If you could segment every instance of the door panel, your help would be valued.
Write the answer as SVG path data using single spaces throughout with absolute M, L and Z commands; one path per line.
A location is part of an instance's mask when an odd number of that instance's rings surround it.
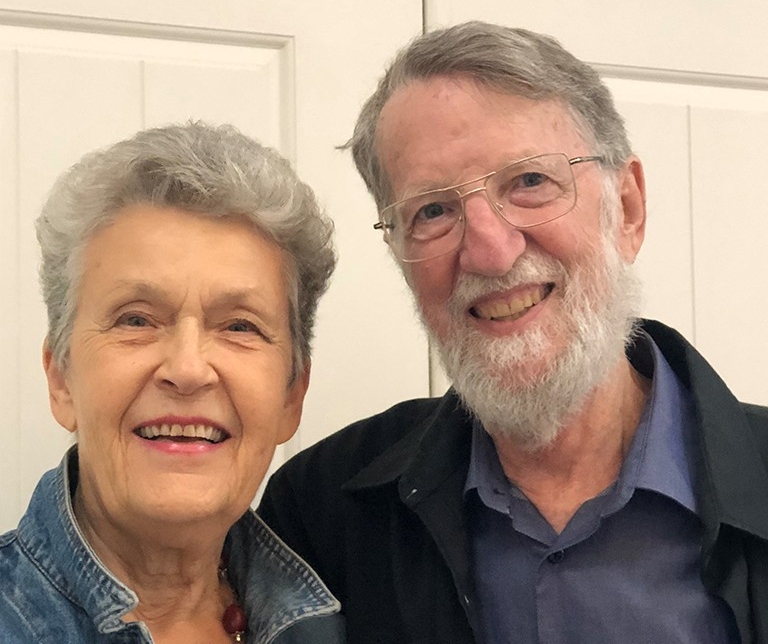
M 20 432 L 19 471 L 21 482 L 19 503 L 31 493 L 31 487 L 41 473 L 41 466 L 47 468 L 58 458 L 72 439 L 56 425 L 47 409 L 47 391 L 41 368 L 41 348 L 46 329 L 46 320 L 36 279 L 36 269 L 39 257 L 33 225 L 46 191 L 60 171 L 75 161 L 84 151 L 116 139 L 140 127 L 139 106 L 139 64 L 124 60 L 95 59 L 87 54 L 49 51 L 50 37 L 37 43 L 30 40 L 31 33 L 16 29 L 17 42 L 24 42 L 16 50 L 16 83 L 18 90 L 18 125 L 16 133 L 18 144 L 18 273 L 19 295 L 17 324 L 23 325 L 16 350 L 19 369 L 18 424 L 7 431 Z M 108 119 L 96 117 L 101 113 L 110 115 Z
M 541 0 L 534 5 L 524 5 L 503 0 L 479 0 L 469 3 L 464 0 L 424 0 L 427 28 L 476 19 L 530 29 L 555 36 L 575 55 L 587 61 L 653 69 L 672 69 L 721 75 L 734 74 L 764 78 L 768 75 L 768 45 L 765 38 L 766 5 L 758 0 L 739 0 L 735 2 L 701 2 L 697 0 L 648 0 L 632 4 L 607 0 L 582 0 L 578 3 L 566 4 L 559 0 Z
M 692 250 L 690 219 L 690 195 L 687 178 L 680 170 L 689 166 L 688 109 L 685 105 L 652 100 L 641 102 L 633 99 L 626 82 L 610 81 L 609 85 L 617 97 L 626 96 L 617 100 L 617 107 L 625 118 L 630 139 L 634 144 L 634 149 L 644 163 L 647 191 L 647 221 L 645 242 L 635 264 L 646 285 L 643 301 L 643 313 L 649 317 L 660 319 L 676 328 L 687 337 L 694 337 Z M 657 135 L 660 123 L 665 124 L 666 140 L 663 148 L 650 144 Z
M 6 418 L 2 432 L 4 449 L 0 450 L 0 483 L 4 492 L 0 495 L 0 531 L 11 525 L 7 519 L 17 516 L 19 508 L 20 469 L 20 414 L 19 399 L 21 387 L 20 380 L 20 362 L 17 350 L 22 332 L 23 323 L 19 314 L 19 264 L 18 259 L 19 221 L 16 213 L 18 198 L 18 168 L 17 159 L 18 141 L 14 138 L 5 139 L 1 133 L 17 131 L 17 96 L 15 80 L 16 56 L 14 52 L 0 50 L 0 87 L 7 91 L 0 91 L 0 153 L 0 406 Z M 35 403 L 44 407 L 46 399 Z
M 693 187 L 695 219 L 693 223 L 695 284 L 697 289 L 696 306 L 696 340 L 706 357 L 719 367 L 721 376 L 739 395 L 747 400 L 768 404 L 768 342 L 765 331 L 765 319 L 768 314 L 768 290 L 764 285 L 768 270 L 768 210 L 766 206 L 766 151 L 768 147 L 768 110 L 750 111 L 742 107 L 737 109 L 700 108 L 691 112 Z

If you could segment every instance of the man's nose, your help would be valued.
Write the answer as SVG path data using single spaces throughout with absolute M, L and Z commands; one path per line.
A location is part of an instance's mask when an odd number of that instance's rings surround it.
M 190 395 L 209 387 L 217 382 L 219 375 L 210 361 L 210 351 L 206 344 L 206 338 L 197 320 L 185 319 L 180 321 L 170 330 L 166 339 L 161 362 L 157 369 L 156 376 L 161 386 L 181 395 Z
M 525 235 L 503 219 L 491 205 L 489 195 L 483 187 L 471 191 L 463 196 L 465 221 L 464 220 L 465 231 L 459 254 L 459 261 L 462 271 L 488 276 L 502 276 L 509 272 L 515 262 L 525 250 L 527 243 Z

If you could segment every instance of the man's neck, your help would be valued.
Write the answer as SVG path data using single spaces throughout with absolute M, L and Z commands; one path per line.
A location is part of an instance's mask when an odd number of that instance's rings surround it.
M 562 531 L 581 505 L 599 494 L 616 480 L 636 430 L 650 390 L 650 382 L 634 370 L 626 359 L 622 358 L 601 385 L 592 391 L 578 411 L 567 421 L 552 444 L 536 450 L 523 446 L 506 436 L 491 434 L 506 477 L 520 489 L 558 533 Z

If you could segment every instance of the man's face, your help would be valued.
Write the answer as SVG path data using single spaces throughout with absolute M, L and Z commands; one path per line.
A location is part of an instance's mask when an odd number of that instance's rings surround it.
M 554 221 L 523 231 L 513 228 L 494 212 L 482 191 L 465 198 L 466 230 L 458 251 L 428 261 L 403 265 L 426 325 L 441 346 L 448 349 L 464 334 L 472 334 L 474 347 L 485 337 L 487 346 L 528 337 L 537 338 L 511 370 L 498 365 L 506 389 L 521 390 L 550 373 L 557 358 L 565 353 L 577 336 L 569 286 L 573 275 L 579 275 L 579 289 L 587 300 L 598 300 L 606 291 L 601 213 L 603 179 L 597 163 L 573 165 L 578 198 L 573 211 Z M 567 110 L 557 102 L 531 100 L 494 91 L 463 78 L 440 77 L 426 82 L 414 82 L 398 90 L 383 108 L 377 133 L 378 151 L 396 201 L 426 190 L 458 184 L 482 176 L 520 158 L 547 153 L 564 153 L 569 157 L 594 154 L 583 140 Z M 632 262 L 641 242 L 644 217 L 641 170 L 634 160 L 619 173 L 615 238 L 617 254 L 624 263 Z M 600 311 L 600 302 L 591 301 L 588 310 Z M 626 221 L 625 210 L 629 210 L 634 221 Z

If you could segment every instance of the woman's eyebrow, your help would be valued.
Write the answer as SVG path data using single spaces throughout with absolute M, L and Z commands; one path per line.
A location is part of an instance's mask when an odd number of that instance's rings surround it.
M 116 283 L 112 290 L 113 293 L 118 293 L 123 296 L 128 295 L 141 299 L 145 299 L 149 301 L 154 301 L 166 299 L 170 296 L 170 292 L 157 284 L 143 280 L 125 279 L 119 279 Z

